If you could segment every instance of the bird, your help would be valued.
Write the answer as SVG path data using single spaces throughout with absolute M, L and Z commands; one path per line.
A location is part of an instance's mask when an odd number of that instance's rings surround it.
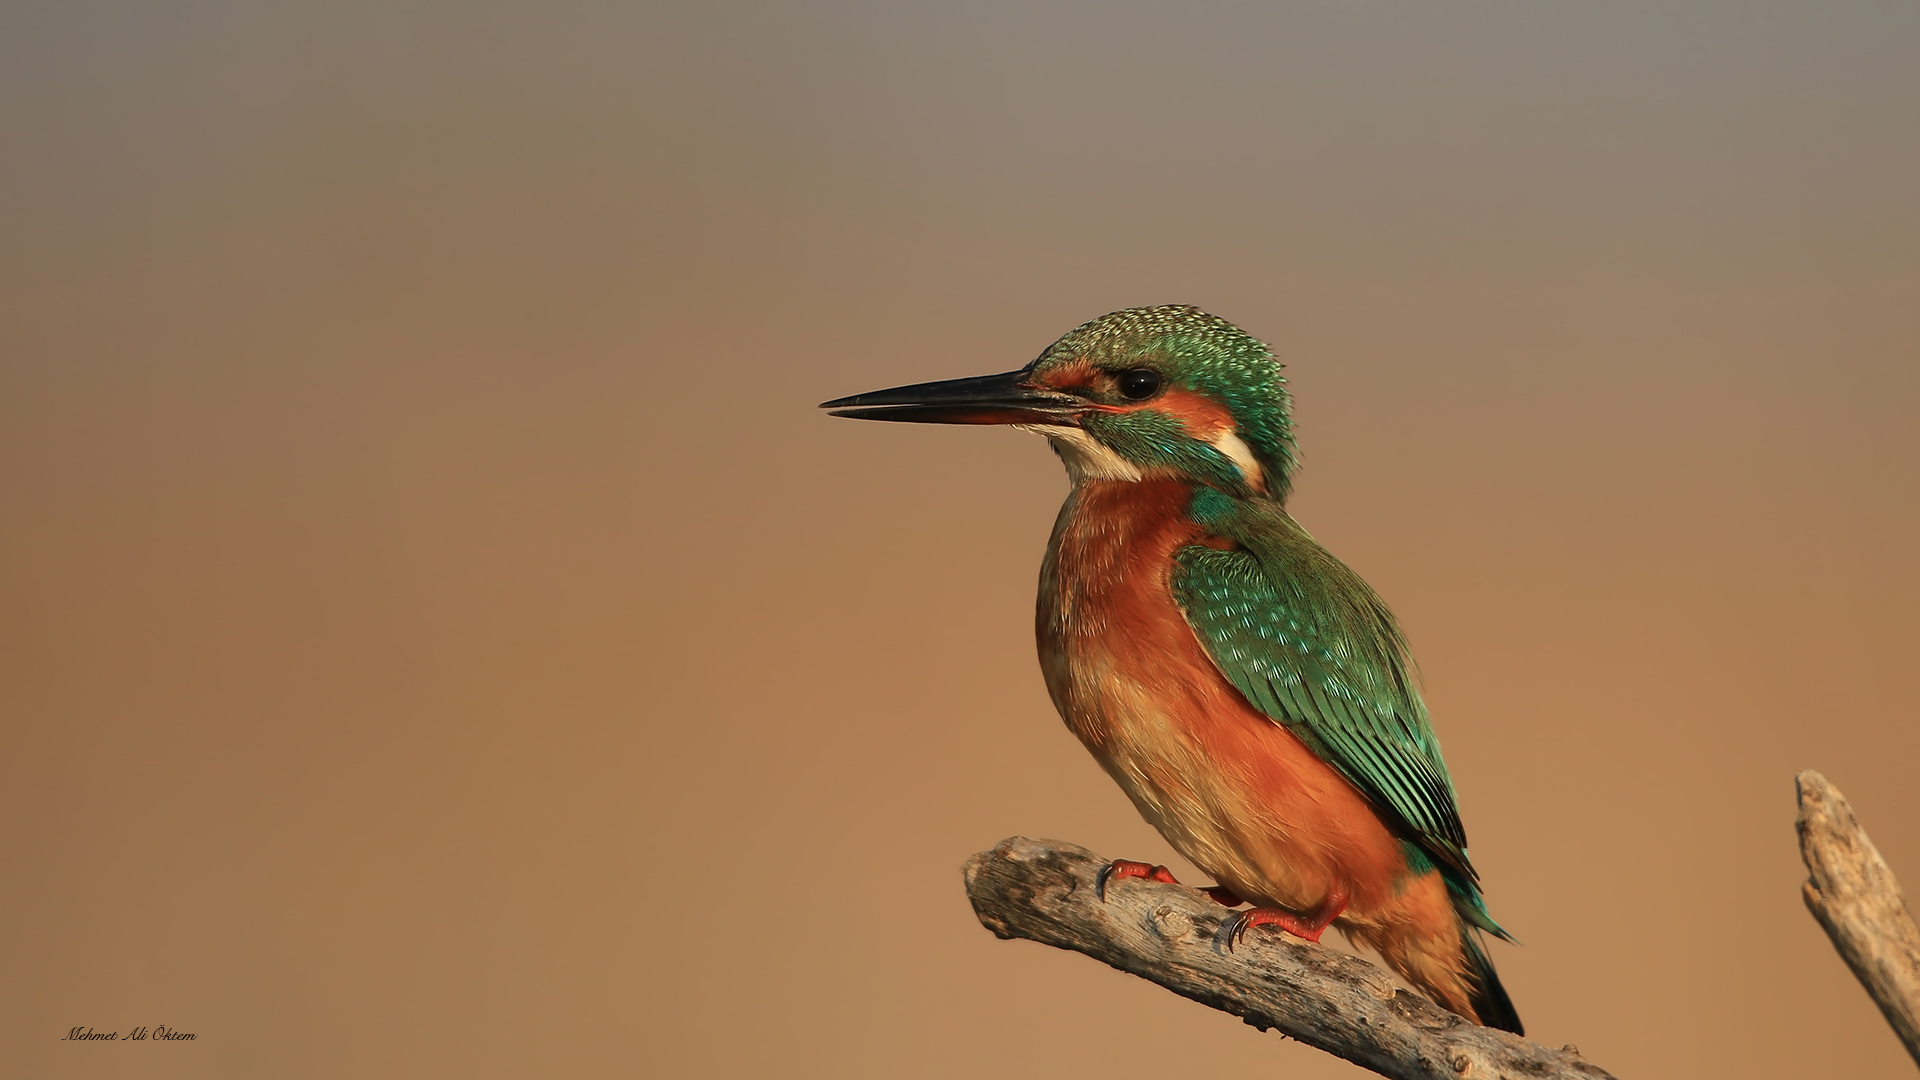
M 1454 789 L 1420 690 L 1408 642 L 1386 604 L 1359 576 L 1320 545 L 1285 509 L 1298 465 L 1291 401 L 1281 363 L 1267 345 L 1225 319 L 1186 304 L 1118 310 L 1076 327 L 1018 371 L 880 389 L 822 403 L 833 416 L 880 421 L 1009 426 L 1045 436 L 1072 481 L 1042 562 L 1035 628 L 1044 681 L 1061 718 L 1169 845 L 1218 883 L 1206 892 L 1235 911 L 1221 925 L 1229 949 L 1261 925 L 1317 942 L 1329 925 L 1376 952 L 1406 981 L 1465 1019 L 1522 1035 L 1524 1027 L 1488 956 L 1483 935 L 1514 941 L 1489 913 L 1468 850 Z M 1102 871 L 1099 892 L 1127 877 L 1176 882 L 1165 866 L 1117 859 Z

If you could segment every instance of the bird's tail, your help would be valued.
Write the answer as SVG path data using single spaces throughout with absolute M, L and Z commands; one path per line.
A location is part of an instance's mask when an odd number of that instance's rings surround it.
M 1482 945 L 1478 930 L 1462 919 L 1460 930 L 1462 951 L 1468 971 L 1470 1002 L 1482 1025 L 1524 1035 L 1523 1024 Z
M 1524 1035 L 1522 1022 L 1483 947 L 1480 935 L 1483 931 L 1511 943 L 1514 938 L 1492 918 L 1477 890 L 1470 882 L 1461 882 L 1448 875 L 1447 884 L 1453 908 L 1458 918 L 1458 932 L 1467 975 L 1469 1001 L 1482 1025 L 1508 1031 L 1518 1035 Z

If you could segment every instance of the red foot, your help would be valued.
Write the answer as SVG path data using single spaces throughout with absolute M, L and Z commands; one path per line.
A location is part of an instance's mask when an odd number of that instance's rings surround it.
M 1140 878 L 1161 883 L 1178 884 L 1177 879 L 1163 866 L 1125 860 L 1115 860 L 1107 865 L 1098 876 L 1096 886 L 1097 895 L 1104 903 L 1106 887 L 1110 881 L 1131 878 Z
M 1097 891 L 1101 901 L 1105 900 L 1105 888 L 1111 881 L 1129 878 L 1141 878 L 1161 883 L 1180 884 L 1165 866 L 1124 860 L 1115 860 L 1102 869 L 1097 882 Z M 1219 904 L 1229 907 L 1237 907 L 1246 902 L 1226 885 L 1215 885 L 1199 889 Z
M 1233 949 L 1250 928 L 1265 925 L 1276 925 L 1287 932 L 1311 942 L 1318 942 L 1326 929 L 1347 907 L 1347 896 L 1337 891 L 1329 894 L 1316 911 L 1304 916 L 1280 908 L 1258 907 L 1247 911 L 1233 913 L 1222 927 L 1229 949 Z

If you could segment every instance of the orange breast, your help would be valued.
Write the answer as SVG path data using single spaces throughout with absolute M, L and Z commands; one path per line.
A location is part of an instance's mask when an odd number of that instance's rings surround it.
M 1037 617 L 1041 661 L 1051 695 L 1064 720 L 1165 838 L 1194 863 L 1249 900 L 1302 911 L 1314 910 L 1331 891 L 1348 895 L 1350 921 L 1361 922 L 1393 902 L 1406 864 L 1397 840 L 1365 797 L 1292 734 L 1248 704 L 1215 667 L 1174 601 L 1171 587 L 1172 553 L 1189 543 L 1223 544 L 1185 518 L 1192 489 L 1177 481 L 1082 482 L 1063 507 L 1043 571 Z

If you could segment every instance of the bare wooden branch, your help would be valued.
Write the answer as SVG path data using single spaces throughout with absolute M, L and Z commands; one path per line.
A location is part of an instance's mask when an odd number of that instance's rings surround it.
M 1476 1025 L 1395 984 L 1388 972 L 1362 959 L 1292 938 L 1270 928 L 1255 929 L 1231 952 L 1219 932 L 1228 911 L 1193 889 L 1132 879 L 1111 884 L 1104 901 L 1096 895 L 1097 877 L 1108 861 L 1070 843 L 1014 837 L 969 859 L 964 869 L 969 897 L 981 922 L 1001 938 L 1019 937 L 1086 954 L 1201 1003 L 1238 1016 L 1261 1030 L 1273 1029 L 1380 1074 L 1402 1080 L 1525 1078 L 1534 1080 L 1605 1080 L 1610 1074 L 1580 1058 L 1573 1046 L 1555 1050 L 1503 1031 Z
M 1808 769 L 1795 777 L 1800 809 L 1796 824 L 1809 879 L 1803 886 L 1803 899 L 1836 948 L 1920 1065 L 1920 939 L 1896 878 L 1866 834 L 1843 795 L 1819 773 Z

